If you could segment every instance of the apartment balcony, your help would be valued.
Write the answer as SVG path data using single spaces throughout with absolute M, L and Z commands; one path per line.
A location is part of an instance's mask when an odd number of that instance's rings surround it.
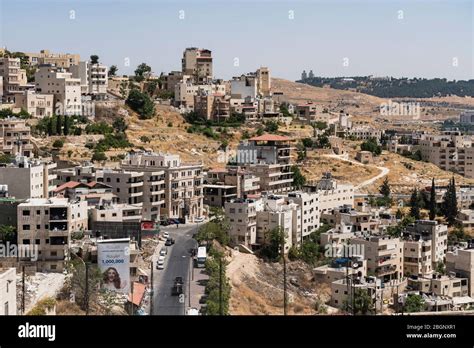
M 50 221 L 63 221 L 67 222 L 68 218 L 67 208 L 65 207 L 63 208 L 50 208 Z
M 131 187 L 139 187 L 143 186 L 143 182 L 141 181 L 139 182 L 127 182 L 127 186 L 128 185 Z
M 395 272 L 397 269 L 396 265 L 385 265 L 387 266 L 377 267 L 375 270 L 375 272 L 377 276 L 381 276 Z
M 129 197 L 139 197 L 143 196 L 143 192 L 141 191 L 137 192 L 129 192 Z

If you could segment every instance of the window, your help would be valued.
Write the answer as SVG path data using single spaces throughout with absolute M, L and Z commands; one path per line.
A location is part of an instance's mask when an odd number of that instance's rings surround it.
M 30 216 L 30 211 L 28 210 L 23 210 L 23 211 L 22 215 L 25 216 Z
M 52 270 L 56 270 L 57 266 L 58 265 L 51 265 L 50 268 Z
M 40 243 L 40 239 L 35 239 L 35 244 L 39 245 Z
M 30 225 L 24 225 L 22 226 L 23 230 L 30 230 Z
M 9 304 L 8 302 L 9 301 L 5 302 L 4 307 L 4 314 L 7 315 L 9 314 Z
M 41 225 L 36 225 L 36 229 L 38 230 L 41 229 Z
M 51 251 L 50 254 L 52 256 L 57 256 L 57 251 Z
M 41 211 L 40 210 L 36 210 L 36 215 L 41 215 Z
M 28 239 L 23 239 L 22 244 L 29 245 L 30 244 L 30 240 Z

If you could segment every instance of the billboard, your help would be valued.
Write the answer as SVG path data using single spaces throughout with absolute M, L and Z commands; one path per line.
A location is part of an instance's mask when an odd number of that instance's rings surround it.
M 130 249 L 128 237 L 123 239 L 119 239 L 98 241 L 98 265 L 103 275 L 101 288 L 124 293 L 128 293 L 130 288 Z

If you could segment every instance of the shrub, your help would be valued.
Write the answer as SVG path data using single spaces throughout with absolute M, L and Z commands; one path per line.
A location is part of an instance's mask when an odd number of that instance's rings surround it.
M 93 161 L 103 161 L 107 160 L 107 157 L 104 152 L 101 152 L 95 151 L 91 159 Z
M 62 139 L 58 139 L 54 141 L 52 146 L 57 149 L 62 148 L 64 145 L 64 140 Z

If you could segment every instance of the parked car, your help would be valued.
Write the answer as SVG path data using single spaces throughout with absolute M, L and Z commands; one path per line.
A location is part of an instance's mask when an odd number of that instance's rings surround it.
M 170 238 L 169 237 L 169 232 L 165 231 L 163 234 L 163 238 L 166 239 Z
M 168 238 L 165 242 L 165 246 L 170 246 L 174 244 L 175 242 L 176 241 L 172 238 Z
M 168 220 L 160 220 L 159 224 L 163 226 L 168 226 L 170 224 Z
M 184 291 L 183 290 L 183 285 L 181 284 L 174 284 L 172 288 L 172 294 L 173 296 L 177 296 L 181 295 Z
M 208 295 L 202 295 L 199 300 L 199 304 L 205 304 L 208 298 Z
M 163 256 L 159 256 L 156 269 L 164 269 L 164 265 L 165 257 Z
M 183 279 L 183 277 L 176 277 L 175 280 L 175 284 L 184 284 Z
M 204 217 L 196 217 L 195 219 L 194 217 L 194 222 L 199 223 L 205 222 L 204 221 Z
M 160 250 L 160 256 L 166 256 L 168 252 L 167 248 L 166 247 L 162 247 Z

